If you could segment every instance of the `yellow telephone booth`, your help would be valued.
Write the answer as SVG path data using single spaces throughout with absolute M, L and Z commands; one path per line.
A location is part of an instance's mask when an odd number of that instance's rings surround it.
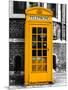
M 53 24 L 52 26 L 52 12 L 49 10 L 42 7 L 33 7 L 28 9 L 27 8 L 26 13 L 25 29 L 25 75 L 24 73 L 25 77 L 25 85 L 35 84 L 39 84 L 49 82 L 49 83 L 53 81 L 52 75 L 53 61 L 52 52 L 53 54 L 52 45 L 53 33 L 52 28 Z

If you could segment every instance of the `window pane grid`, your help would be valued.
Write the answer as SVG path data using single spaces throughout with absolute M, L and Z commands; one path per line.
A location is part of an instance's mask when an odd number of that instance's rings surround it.
M 43 71 L 43 52 L 42 52 L 42 71 Z M 42 37 L 42 51 L 43 51 L 43 37 Z M 43 28 L 42 28 L 42 32 L 43 32 Z M 43 36 L 43 35 L 42 36 Z
M 39 27 L 40 28 L 36 27 L 38 28 L 34 27 L 33 26 L 32 37 L 32 57 L 33 55 L 32 60 L 32 71 L 38 72 L 41 71 L 39 72 L 47 71 L 47 28 L 43 28 Z

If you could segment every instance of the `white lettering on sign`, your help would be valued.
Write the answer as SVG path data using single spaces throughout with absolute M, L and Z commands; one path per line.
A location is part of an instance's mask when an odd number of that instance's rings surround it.
M 33 20 L 48 20 L 49 19 L 48 16 L 30 16 L 30 19 Z

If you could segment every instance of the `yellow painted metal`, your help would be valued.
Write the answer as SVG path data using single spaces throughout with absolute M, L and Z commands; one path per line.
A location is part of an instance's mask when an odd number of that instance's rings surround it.
M 53 37 L 53 33 L 52 29 L 53 31 L 52 25 L 53 27 L 52 22 L 52 12 L 50 10 L 40 7 L 35 7 L 27 9 L 26 10 L 26 14 L 25 29 L 25 68 L 24 66 L 25 70 L 24 69 L 25 73 L 24 75 L 25 77 L 25 85 L 29 85 L 33 83 L 33 84 L 40 83 L 52 82 L 53 80 L 52 67 L 53 69 L 53 59 L 52 54 L 53 52 L 52 47 L 53 49 L 52 41 Z M 47 53 L 47 57 L 46 55 L 43 56 L 42 54 L 42 59 L 40 63 L 39 64 L 38 58 L 39 60 L 39 56 L 38 55 L 34 56 L 32 56 L 32 50 L 34 50 L 32 47 L 32 41 L 33 43 L 32 38 L 33 33 L 32 35 L 32 28 L 35 27 L 37 32 L 37 29 L 41 27 L 43 31 L 43 28 L 46 28 L 47 30 L 47 41 L 43 41 L 47 43 L 47 48 L 40 48 L 41 51 L 42 49 L 42 51 L 46 49 Z M 45 63 L 43 59 L 43 58 L 47 58 L 47 62 Z M 34 63 L 32 59 L 34 57 L 34 59 L 36 58 L 36 62 Z M 36 51 L 39 50 L 37 45 L 36 47 Z M 47 70 L 44 70 L 44 68 L 46 68 L 47 66 Z M 36 40 L 36 43 L 40 41 Z M 33 72 L 33 69 L 37 69 L 35 70 Z M 36 36 L 37 37 L 38 37 L 37 33 Z M 42 41 L 39 42 L 42 43 Z M 44 33 L 43 34 L 44 36 Z

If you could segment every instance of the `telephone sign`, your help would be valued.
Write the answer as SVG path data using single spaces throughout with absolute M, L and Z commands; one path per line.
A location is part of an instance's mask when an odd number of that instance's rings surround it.
M 48 16 L 30 16 L 30 20 L 48 20 L 49 19 Z

